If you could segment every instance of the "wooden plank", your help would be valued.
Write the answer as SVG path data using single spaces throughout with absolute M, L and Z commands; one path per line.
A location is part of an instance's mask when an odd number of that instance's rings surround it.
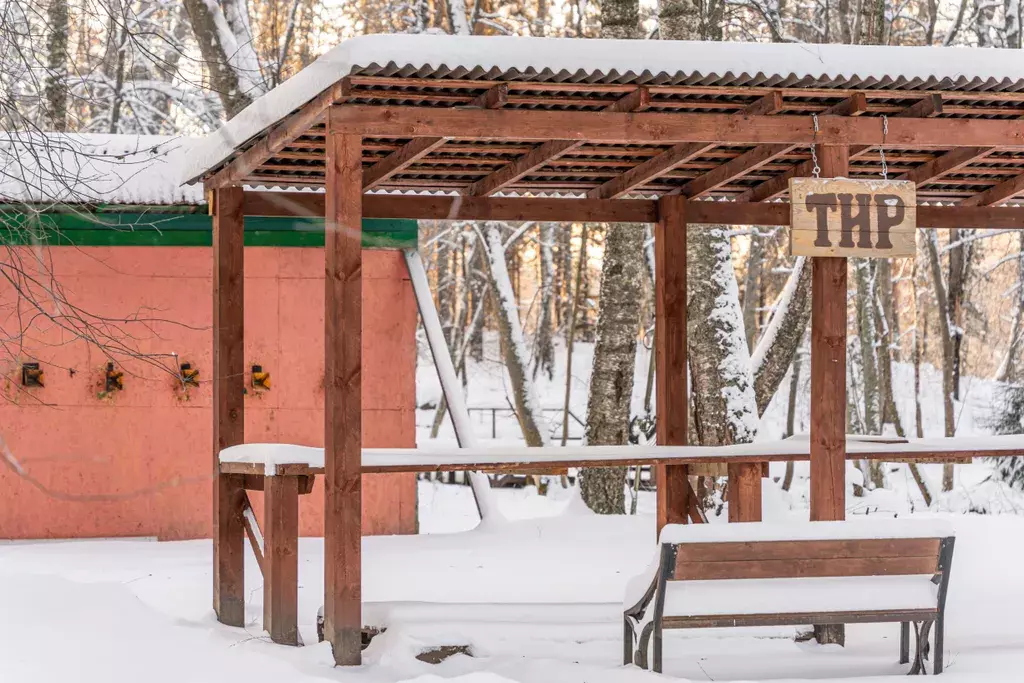
M 1024 174 L 1021 174 L 1000 183 L 984 191 L 966 198 L 960 202 L 960 206 L 988 206 L 1000 204 L 1009 200 L 1024 191 Z
M 916 253 L 916 188 L 912 182 L 897 180 L 859 180 L 828 178 L 795 178 L 790 181 L 791 210 L 790 253 L 802 256 L 852 256 L 866 258 L 914 257 Z
M 298 478 L 283 476 L 266 477 L 264 503 L 264 524 L 266 531 L 264 538 L 264 608 L 263 625 L 274 643 L 296 646 L 300 644 L 297 624 L 298 616 L 298 539 L 299 535 L 298 504 Z
M 584 141 L 551 140 L 540 145 L 525 155 L 468 186 L 463 194 L 469 196 L 486 196 L 514 183 L 534 171 L 582 145 Z
M 325 113 L 331 106 L 346 99 L 350 90 L 350 80 L 346 77 L 332 85 L 298 110 L 284 119 L 251 146 L 235 157 L 205 181 L 205 186 L 210 189 L 229 186 L 243 180 L 254 170 L 297 138 L 306 133 L 315 125 L 323 121 Z M 245 143 L 245 140 L 234 141 L 236 149 Z
M 947 174 L 958 170 L 974 162 L 983 158 L 995 150 L 991 147 L 965 147 L 954 149 L 899 176 L 898 180 L 906 180 L 919 185 L 928 183 Z
M 934 619 L 938 611 L 937 606 L 936 609 L 857 611 L 826 613 L 808 612 L 773 614 L 735 614 L 691 617 L 666 615 L 663 620 L 663 629 L 693 628 L 732 627 L 795 625 L 804 625 L 814 622 L 825 625 L 919 621 Z
M 940 538 L 920 538 L 898 539 L 855 539 L 703 543 L 684 543 L 676 546 L 677 563 L 755 561 L 804 559 L 815 560 L 862 558 L 927 557 L 938 560 Z
M 712 580 L 835 577 L 881 576 L 892 575 L 921 575 L 932 574 L 936 571 L 938 560 L 937 555 L 923 557 L 848 558 L 830 559 L 741 560 L 719 562 L 677 562 L 674 576 L 675 580 Z
M 327 138 L 327 176 L 325 244 L 326 273 L 325 284 L 325 570 L 325 638 L 331 642 L 335 661 L 339 665 L 359 665 L 361 661 L 361 503 L 361 368 L 362 294 L 361 251 L 362 214 L 361 141 L 360 136 L 336 133 L 332 117 Z
M 416 138 L 401 148 L 395 151 L 365 171 L 363 175 L 363 189 L 368 190 L 404 171 L 408 167 L 447 143 L 450 138 L 439 137 L 435 138 Z
M 587 193 L 587 197 L 593 199 L 608 199 L 620 197 L 656 178 L 692 160 L 717 146 L 715 143 L 701 142 L 697 143 L 683 142 L 675 145 L 660 155 L 644 162 Z
M 686 201 L 681 197 L 663 197 L 658 202 L 658 220 L 655 226 L 655 324 L 656 398 L 658 407 L 657 440 L 658 445 L 686 445 L 688 438 L 687 344 L 687 226 Z M 690 488 L 685 464 L 657 467 L 657 533 L 667 524 L 684 524 L 688 522 Z
M 713 148 L 715 144 L 693 143 L 679 143 L 668 150 L 646 161 L 587 193 L 587 198 L 598 199 L 611 199 L 621 197 L 652 180 L 673 170 Z M 743 110 L 744 115 L 760 116 L 773 114 L 782 107 L 782 94 L 772 92 L 756 101 Z
M 237 627 L 244 626 L 244 552 L 245 534 L 241 507 L 245 496 L 242 477 L 219 474 L 219 454 L 224 448 L 244 443 L 244 306 L 243 191 L 242 187 L 226 187 L 212 192 L 214 277 L 213 284 L 213 472 L 216 480 L 213 489 L 213 514 L 214 568 L 213 606 L 220 622 Z
M 243 512 L 243 521 L 246 535 L 262 575 L 264 571 L 264 549 L 262 544 L 263 535 L 256 518 L 247 491 L 243 500 L 242 510 Z M 255 475 L 245 475 L 247 478 Z M 262 482 L 259 489 L 262 490 Z M 263 477 L 258 478 L 262 481 Z
M 845 459 L 847 292 L 847 260 L 841 257 L 815 257 L 812 262 L 811 370 L 810 479 L 810 517 L 812 521 L 845 519 Z M 848 148 L 819 145 L 818 152 L 823 176 L 848 176 Z
M 728 518 L 730 522 L 759 522 L 762 518 L 762 467 L 760 462 L 743 464 L 735 463 L 728 463 L 728 501 L 729 505 Z
M 720 144 L 810 144 L 813 135 L 808 116 L 751 116 L 732 114 L 643 112 L 636 113 L 535 110 L 479 110 L 353 105 L 337 105 L 338 125 L 345 130 L 369 136 L 396 137 L 458 137 L 463 139 L 531 141 L 543 142 L 554 139 L 625 144 L 699 142 Z M 891 147 L 934 148 L 997 146 L 1003 149 L 1024 149 L 1024 121 L 891 117 L 886 142 Z M 820 116 L 819 144 L 878 146 L 881 138 L 880 124 L 877 118 Z
M 576 149 L 583 145 L 585 141 L 571 141 L 556 139 L 545 142 L 523 156 L 468 186 L 463 194 L 467 196 L 486 196 L 512 184 L 534 171 Z M 637 88 L 606 108 L 606 112 L 620 112 L 643 111 L 649 106 L 650 100 L 649 91 L 645 88 Z

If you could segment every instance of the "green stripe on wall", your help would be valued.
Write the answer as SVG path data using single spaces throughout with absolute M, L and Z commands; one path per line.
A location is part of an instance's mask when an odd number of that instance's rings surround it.
M 204 214 L 142 213 L 0 213 L 0 244 L 17 245 L 43 243 L 53 246 L 212 246 L 212 217 Z M 245 222 L 245 245 L 271 247 L 324 247 L 324 219 L 318 218 L 263 217 L 246 217 Z M 363 247 L 389 249 L 417 247 L 417 221 L 404 219 L 363 219 Z

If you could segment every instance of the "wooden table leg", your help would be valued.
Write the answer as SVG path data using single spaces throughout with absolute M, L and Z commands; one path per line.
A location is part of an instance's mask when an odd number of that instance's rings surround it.
M 269 632 L 272 640 L 278 644 L 299 645 L 297 622 L 298 582 L 298 498 L 299 478 L 292 476 L 266 476 L 264 487 L 264 514 L 265 518 L 264 559 L 264 629 Z

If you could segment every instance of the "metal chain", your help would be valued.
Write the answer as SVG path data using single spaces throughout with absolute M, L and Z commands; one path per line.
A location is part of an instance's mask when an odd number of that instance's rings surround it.
M 811 145 L 812 175 L 813 178 L 819 178 L 821 170 L 816 153 L 816 143 L 819 131 L 819 124 L 817 114 L 812 114 L 813 124 L 813 137 Z
M 888 180 L 888 173 L 887 162 L 885 154 L 885 147 L 888 130 L 888 118 L 884 114 L 882 118 L 883 128 L 882 143 L 880 147 L 881 167 L 881 173 L 883 180 Z

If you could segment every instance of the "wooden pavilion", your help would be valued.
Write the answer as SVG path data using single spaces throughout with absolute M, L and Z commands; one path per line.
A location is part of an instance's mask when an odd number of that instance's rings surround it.
M 626 222 L 656 224 L 656 276 L 658 455 L 605 451 L 592 459 L 605 464 L 658 463 L 658 526 L 688 519 L 687 464 L 715 459 L 703 449 L 677 448 L 687 441 L 686 235 L 691 224 L 789 225 L 788 180 L 811 175 L 816 160 L 822 177 L 879 178 L 884 148 L 889 175 L 917 185 L 917 226 L 924 228 L 1024 228 L 1024 212 L 1014 200 L 1024 189 L 1024 66 L 995 50 L 485 38 L 391 35 L 349 40 L 242 112 L 195 149 L 187 181 L 202 181 L 212 196 L 215 253 L 214 604 L 220 621 L 241 626 L 244 615 L 242 584 L 242 524 L 237 502 L 244 488 L 266 488 L 267 501 L 294 499 L 299 477 L 267 476 L 266 465 L 220 465 L 219 452 L 242 441 L 242 217 L 248 215 L 326 215 L 326 403 L 324 467 L 276 464 L 276 474 L 325 474 L 325 631 L 340 665 L 360 662 L 360 480 L 364 471 L 513 468 L 525 461 L 580 465 L 586 460 L 559 453 L 433 459 L 361 452 L 361 275 L 360 228 L 362 217 Z M 813 258 L 811 440 L 806 449 L 759 454 L 749 447 L 728 457 L 731 520 L 760 520 L 760 462 L 785 457 L 811 461 L 811 519 L 841 520 L 845 513 L 846 405 L 846 258 Z M 289 503 L 268 521 L 266 583 L 293 582 Z M 897 448 L 858 448 L 858 459 L 985 455 L 985 448 Z M 295 609 L 283 587 L 267 611 Z

